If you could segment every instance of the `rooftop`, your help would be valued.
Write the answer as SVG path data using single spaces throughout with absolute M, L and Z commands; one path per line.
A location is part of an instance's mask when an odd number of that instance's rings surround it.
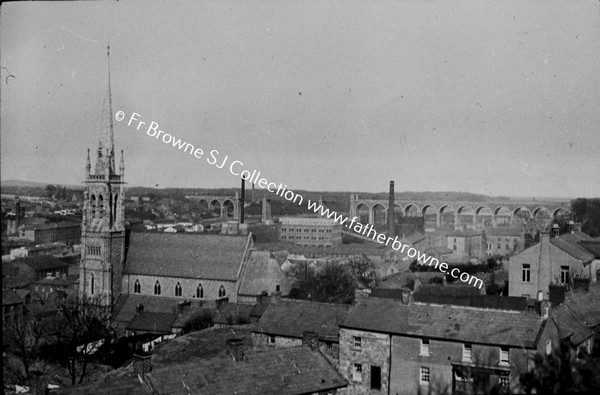
M 320 303 L 301 300 L 287 299 L 283 299 L 279 298 L 278 300 L 272 299 L 269 305 L 258 322 L 255 327 L 254 332 L 297 338 L 301 338 L 303 332 L 308 331 L 316 332 L 320 339 L 336 341 L 339 337 L 339 324 L 343 321 L 351 306 L 342 304 Z
M 536 339 L 543 322 L 538 315 L 526 312 L 495 310 L 462 306 L 427 304 L 416 302 L 404 305 L 401 300 L 368 297 L 357 300 L 341 327 L 391 334 L 432 338 L 463 342 L 531 348 L 536 347 Z
M 12 261 L 11 260 L 11 264 L 24 264 L 30 267 L 35 271 L 39 271 L 58 268 L 63 268 L 68 266 L 68 264 L 57 258 L 49 255 L 39 255 L 37 256 L 33 256 L 18 258 Z
M 595 258 L 600 256 L 592 253 L 595 250 L 590 251 L 589 246 L 596 246 L 591 237 L 582 232 L 576 231 L 575 232 L 564 234 L 558 237 L 555 237 L 550 240 L 551 243 L 575 258 L 582 261 L 585 264 L 590 262 Z M 593 242 L 582 245 L 581 242 Z M 588 245 L 588 248 L 583 247 Z
M 140 331 L 156 333 L 171 333 L 171 327 L 177 316 L 176 314 L 162 313 L 142 311 L 134 316 L 127 328 L 128 330 L 135 331 Z
M 285 275 L 282 271 L 277 261 L 269 251 L 251 251 L 243 275 L 239 291 L 239 294 L 256 296 L 259 295 L 264 291 L 271 293 L 275 291 L 274 284 L 280 285 L 282 290 L 286 290 L 288 281 Z
M 246 250 L 249 239 L 245 237 L 210 235 L 151 233 L 132 233 L 123 274 L 138 274 L 154 276 L 182 277 L 202 279 L 229 280 L 235 281 Z
M 523 235 L 523 233 L 522 229 L 517 228 L 499 227 L 488 227 L 484 229 L 484 233 L 489 236 L 506 236 L 519 237 Z

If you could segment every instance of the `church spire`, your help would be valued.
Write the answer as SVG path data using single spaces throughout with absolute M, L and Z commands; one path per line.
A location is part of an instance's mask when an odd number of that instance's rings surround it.
M 107 44 L 107 52 L 108 74 L 108 89 L 109 111 L 108 115 L 109 119 L 109 145 L 108 149 L 109 153 L 108 161 L 109 173 L 111 175 L 115 174 L 115 162 L 114 141 L 113 120 L 112 97 L 111 87 L 110 64 L 110 44 Z

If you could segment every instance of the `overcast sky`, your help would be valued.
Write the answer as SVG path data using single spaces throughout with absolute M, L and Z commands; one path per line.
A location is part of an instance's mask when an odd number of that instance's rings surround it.
M 216 149 L 233 160 L 241 160 L 249 170 L 257 169 L 269 180 L 296 189 L 362 191 L 385 191 L 389 180 L 396 180 L 396 191 L 465 191 L 492 195 L 564 197 L 600 196 L 600 3 L 596 0 L 489 0 L 279 1 L 213 1 L 25 2 L 3 3 L 1 10 L 0 44 L 1 70 L 1 178 L 73 184 L 83 181 L 87 147 L 95 150 L 102 125 L 102 109 L 107 87 L 106 43 L 110 40 L 113 110 L 141 114 L 141 119 L 208 151 Z M 187 187 L 232 187 L 240 183 L 226 168 L 218 169 L 115 121 L 116 149 L 125 149 L 126 179 L 132 186 Z

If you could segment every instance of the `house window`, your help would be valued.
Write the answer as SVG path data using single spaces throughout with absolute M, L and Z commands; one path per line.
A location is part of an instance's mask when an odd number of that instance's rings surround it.
M 199 298 L 203 298 L 204 296 L 203 289 L 201 285 L 202 284 L 199 284 L 196 291 L 196 297 Z
M 471 344 L 463 344 L 463 351 L 462 360 L 464 361 L 471 362 L 472 356 L 472 349 Z
M 275 288 L 276 293 L 277 292 L 280 292 L 280 286 L 278 283 Z
M 429 385 L 430 379 L 430 371 L 429 367 L 420 367 L 420 384 L 425 385 Z
M 506 392 L 509 390 L 510 382 L 510 376 L 500 376 L 499 379 L 499 388 L 501 392 Z
M 352 379 L 354 381 L 361 382 L 362 380 L 362 364 L 355 363 L 353 366 L 353 370 Z
M 429 356 L 429 339 L 425 338 L 421 339 L 420 351 L 420 355 L 423 356 Z
M 530 282 L 530 264 L 523 264 L 522 267 L 522 281 L 525 282 Z
M 175 291 L 175 296 L 182 296 L 182 288 L 179 282 L 176 284 Z
M 379 366 L 373 366 L 372 364 L 371 369 L 371 389 L 376 390 L 380 390 L 381 388 L 381 367 Z
M 154 287 L 154 294 L 156 295 L 160 295 L 161 293 L 161 287 L 159 281 L 157 280 Z
M 138 294 L 141 293 L 141 285 L 139 281 L 140 280 L 136 280 L 135 284 L 134 285 L 134 293 Z
M 226 296 L 226 292 L 224 287 L 225 286 L 221 285 L 218 292 L 218 297 L 220 298 Z
M 500 353 L 499 364 L 504 366 L 508 366 L 509 364 L 509 348 L 507 347 L 501 347 L 500 349 Z
M 569 284 L 570 280 L 569 273 L 569 266 L 561 266 L 560 269 L 560 280 L 562 284 Z
M 353 343 L 354 347 L 354 348 L 360 350 L 362 345 L 362 341 L 361 337 L 356 337 L 355 335 Z
M 269 336 L 269 343 L 274 344 L 275 344 L 275 336 Z

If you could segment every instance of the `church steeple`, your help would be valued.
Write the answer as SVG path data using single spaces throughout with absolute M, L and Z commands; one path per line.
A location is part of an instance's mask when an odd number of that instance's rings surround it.
M 108 63 L 108 81 L 107 86 L 108 96 L 104 102 L 101 120 L 100 134 L 95 171 L 91 174 L 91 165 L 88 151 L 84 197 L 84 206 L 82 224 L 80 280 L 79 291 L 81 297 L 100 297 L 103 305 L 111 308 L 121 293 L 122 270 L 124 262 L 125 240 L 124 197 L 124 160 L 122 151 L 121 160 L 118 174 L 115 163 L 115 157 L 110 70 L 110 45 L 107 49 Z

